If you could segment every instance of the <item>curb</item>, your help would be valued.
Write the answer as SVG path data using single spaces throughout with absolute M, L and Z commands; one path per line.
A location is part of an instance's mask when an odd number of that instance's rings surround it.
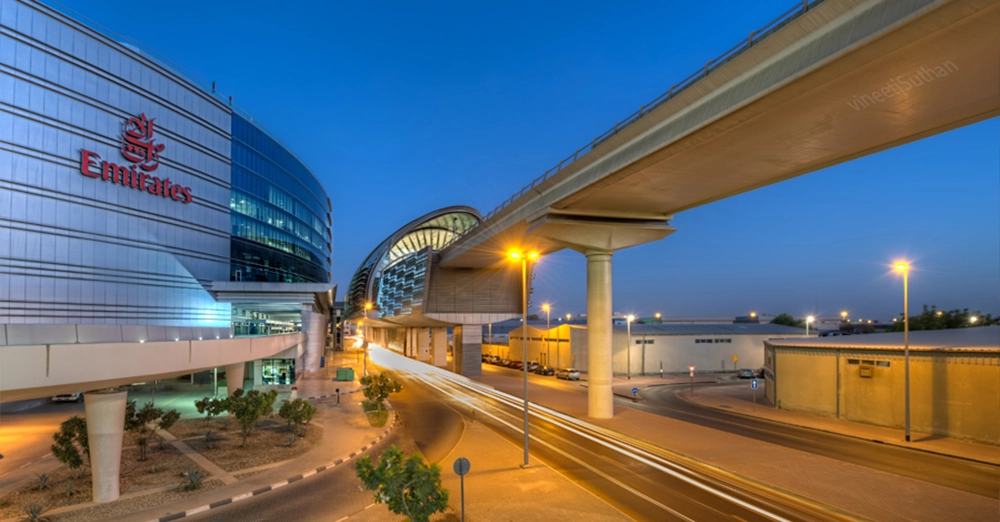
M 334 393 L 335 394 L 319 395 L 321 396 L 299 397 L 304 400 L 315 400 L 329 398 L 337 397 L 338 394 Z M 364 389 L 362 388 L 352 390 L 339 393 L 339 397 L 340 396 L 348 395 L 360 392 Z
M 944 452 L 904 445 L 896 442 L 882 440 L 836 431 L 797 424 L 790 422 L 756 416 L 732 410 L 701 404 L 690 400 L 681 396 L 681 390 L 674 394 L 684 402 L 699 407 L 762 421 L 805 429 L 880 444 L 890 445 L 898 448 L 958 459 L 967 461 L 996 467 L 1000 467 L 998 463 L 978 459 Z
M 269 492 L 335 467 L 351 460 L 365 451 L 373 447 L 379 442 L 387 437 L 396 424 L 396 415 L 392 416 L 392 421 L 383 433 L 361 448 L 324 466 L 316 467 L 282 481 L 231 497 L 180 512 L 173 513 L 150 521 L 151 522 L 168 522 L 197 514 L 253 497 Z

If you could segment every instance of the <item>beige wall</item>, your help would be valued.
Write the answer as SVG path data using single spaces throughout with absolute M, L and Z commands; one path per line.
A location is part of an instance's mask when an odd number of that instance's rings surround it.
M 900 351 L 875 351 L 784 348 L 775 348 L 775 367 L 776 381 L 773 387 L 780 408 L 806 412 L 901 429 L 904 424 L 904 359 Z M 920 352 L 910 357 L 911 429 L 915 432 L 1000 444 L 1000 354 L 968 354 L 941 352 Z M 862 368 L 870 370 L 870 377 L 861 376 Z M 860 364 L 850 364 L 855 359 Z
M 529 342 L 528 347 L 528 361 L 538 361 L 548 366 L 559 367 L 567 367 L 572 366 L 574 357 L 570 347 L 572 342 L 570 332 L 576 330 L 567 325 L 560 325 L 551 329 L 547 332 L 543 329 L 534 328 L 529 326 L 528 331 Z M 521 361 L 523 350 L 521 335 L 521 329 L 517 328 L 508 334 L 510 345 L 509 358 Z

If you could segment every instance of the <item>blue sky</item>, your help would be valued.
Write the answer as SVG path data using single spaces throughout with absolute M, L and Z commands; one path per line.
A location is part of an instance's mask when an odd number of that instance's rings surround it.
M 703 3 L 639 2 L 435 2 L 292 2 L 277 10 L 275 2 L 175 0 L 171 2 L 65 1 L 65 5 L 115 32 L 134 37 L 230 96 L 294 149 L 322 180 L 334 203 L 334 280 L 343 292 L 355 268 L 375 245 L 405 222 L 443 205 L 466 204 L 487 212 L 533 178 L 792 5 L 793 0 Z M 748 313 L 836 314 L 844 308 L 856 317 L 887 320 L 902 310 L 902 283 L 886 267 L 900 256 L 912 259 L 911 306 L 966 307 L 997 315 L 1000 285 L 1000 121 L 993 119 L 679 214 L 672 223 L 679 231 L 662 241 L 617 253 L 614 258 L 614 310 L 645 315 L 731 315 Z M 552 301 L 555 314 L 585 312 L 585 262 L 579 254 L 564 252 L 546 258 L 539 267 L 533 302 Z

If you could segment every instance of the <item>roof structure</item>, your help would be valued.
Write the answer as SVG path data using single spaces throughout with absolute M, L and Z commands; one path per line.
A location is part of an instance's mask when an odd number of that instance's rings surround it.
M 990 326 L 940 330 L 925 330 L 909 332 L 909 345 L 911 351 L 985 352 L 1000 353 L 1000 326 Z M 904 332 L 892 332 L 890 333 L 797 339 L 764 341 L 769 345 L 777 347 L 827 348 L 834 349 L 904 350 Z

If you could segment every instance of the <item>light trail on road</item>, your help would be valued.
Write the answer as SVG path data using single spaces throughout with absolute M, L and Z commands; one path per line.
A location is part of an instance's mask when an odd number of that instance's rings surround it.
M 750 484 L 730 474 L 590 423 L 532 403 L 528 410 L 531 417 L 530 435 L 533 457 L 542 457 L 552 467 L 580 483 L 634 518 L 654 520 L 672 519 L 685 520 L 727 519 L 788 521 L 795 520 L 844 520 L 849 518 L 810 501 Z M 409 359 L 390 351 L 373 347 L 370 354 L 373 362 L 386 369 L 399 371 L 407 377 L 416 379 L 456 402 L 484 415 L 495 430 L 513 442 L 523 436 L 522 399 L 435 367 Z

